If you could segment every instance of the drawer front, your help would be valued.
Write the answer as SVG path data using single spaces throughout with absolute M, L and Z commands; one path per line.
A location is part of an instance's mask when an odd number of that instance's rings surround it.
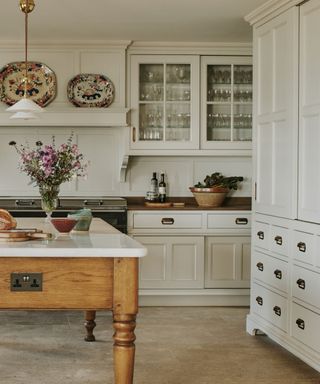
M 284 331 L 287 331 L 287 314 L 288 310 L 287 299 L 253 282 L 251 292 L 251 309 L 252 311 L 266 320 Z
M 237 215 L 231 214 L 213 214 L 209 213 L 207 221 L 208 219 L 207 225 L 209 229 L 221 228 L 240 229 L 247 229 L 251 228 L 251 215 L 249 214 L 241 214 Z
M 269 231 L 270 225 L 266 223 L 256 221 L 254 224 L 253 236 L 252 236 L 254 243 L 255 246 L 261 248 L 265 249 L 269 249 Z
M 255 251 L 252 258 L 252 274 L 253 278 L 261 281 L 271 286 L 284 292 L 288 292 L 288 264 L 284 261 L 277 259 L 259 252 Z
M 154 228 L 158 229 L 161 228 L 166 229 L 170 228 L 201 229 L 202 227 L 202 215 L 198 213 L 192 214 L 186 214 L 182 213 L 180 214 L 176 213 L 164 212 L 159 213 L 157 212 L 152 212 L 152 214 L 144 213 L 135 213 L 133 217 L 133 222 L 134 228 L 142 228 L 149 229 Z
M 319 296 L 320 288 L 320 274 L 305 269 L 294 265 L 293 268 L 293 289 L 292 287 L 293 296 L 308 303 L 312 305 L 320 308 L 320 294 Z
M 293 231 L 293 255 L 295 259 L 308 264 L 314 264 L 314 245 L 315 239 L 313 235 L 311 234 L 298 231 Z
M 320 315 L 301 306 L 293 302 L 292 309 L 292 336 L 299 341 L 304 344 L 318 352 L 320 352 L 320 334 L 319 330 L 320 328 Z
M 289 232 L 288 228 L 278 226 L 274 226 L 272 225 L 270 229 L 270 250 L 276 253 L 280 254 L 284 256 L 288 256 L 289 252 L 289 244 L 290 246 L 289 237 Z

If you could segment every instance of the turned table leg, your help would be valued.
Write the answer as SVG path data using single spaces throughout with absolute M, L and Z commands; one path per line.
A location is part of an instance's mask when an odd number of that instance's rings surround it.
M 96 311 L 86 311 L 85 314 L 85 323 L 84 323 L 87 333 L 87 334 L 84 340 L 90 342 L 96 341 L 95 340 L 95 336 L 93 335 L 93 331 L 96 325 L 95 321 L 94 321 L 96 317 Z
M 114 364 L 115 384 L 132 384 L 133 382 L 134 363 L 135 351 L 135 347 L 134 342 L 136 338 L 134 332 L 136 325 L 136 315 L 120 315 L 114 314 L 113 319 L 113 325 L 115 332 L 113 337 L 114 341 Z

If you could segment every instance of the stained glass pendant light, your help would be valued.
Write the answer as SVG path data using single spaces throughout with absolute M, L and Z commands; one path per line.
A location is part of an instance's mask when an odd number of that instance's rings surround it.
M 28 60 L 28 14 L 33 11 L 35 5 L 34 0 L 20 0 L 19 6 L 21 11 L 25 14 L 25 58 L 24 62 L 25 66 L 25 74 L 23 79 L 24 87 L 24 97 L 13 105 L 6 109 L 6 111 L 15 113 L 11 116 L 10 119 L 22 119 L 26 120 L 39 118 L 36 113 L 43 112 L 43 108 L 42 108 L 36 103 L 28 97 Z

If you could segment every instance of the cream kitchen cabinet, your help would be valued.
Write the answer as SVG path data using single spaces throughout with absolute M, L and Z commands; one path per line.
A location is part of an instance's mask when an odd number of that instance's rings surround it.
M 199 149 L 199 56 L 167 55 L 131 55 L 131 90 L 130 94 L 131 106 L 131 119 L 132 131 L 130 145 L 132 149 Z
M 133 236 L 148 249 L 149 256 L 140 261 L 140 276 L 139 285 L 140 289 L 153 288 L 174 289 L 185 288 L 204 288 L 204 237 L 200 236 Z
M 128 212 L 128 233 L 148 248 L 148 255 L 140 262 L 140 302 L 144 305 L 248 305 L 249 292 L 250 238 L 250 213 L 246 211 L 219 211 L 219 213 L 211 211 L 189 210 L 174 211 L 166 210 L 140 210 Z
M 259 12 L 254 12 L 248 17 L 254 25 L 254 56 L 253 60 L 255 67 L 254 90 L 254 117 L 253 134 L 256 194 L 253 204 L 251 309 L 247 319 L 247 331 L 253 335 L 259 329 L 320 372 L 320 342 L 316 331 L 320 325 L 320 302 L 319 298 L 320 276 L 320 260 L 319 256 L 320 242 L 320 187 L 315 166 L 319 160 L 320 130 L 319 116 L 320 112 L 320 74 L 318 70 L 320 59 L 317 40 L 320 32 L 320 0 L 311 0 L 302 2 L 293 0 L 283 3 L 271 2 Z
M 206 236 L 205 271 L 205 288 L 249 288 L 250 284 L 250 237 Z
M 225 57 L 203 56 L 201 59 L 201 148 L 208 149 L 251 149 L 252 131 L 252 63 L 251 57 Z

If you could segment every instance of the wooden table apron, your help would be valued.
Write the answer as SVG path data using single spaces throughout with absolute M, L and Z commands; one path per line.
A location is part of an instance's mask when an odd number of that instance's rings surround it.
M 1 274 L 0 279 L 0 310 L 84 310 L 88 311 L 103 310 L 109 310 L 113 311 L 114 341 L 114 371 L 116 384 L 131 384 L 133 380 L 135 346 L 134 345 L 135 337 L 136 315 L 138 311 L 138 257 L 22 257 L 0 257 Z M 16 292 L 10 290 L 10 276 L 12 272 L 21 273 L 27 273 L 38 272 L 43 274 L 43 287 L 41 292 Z

